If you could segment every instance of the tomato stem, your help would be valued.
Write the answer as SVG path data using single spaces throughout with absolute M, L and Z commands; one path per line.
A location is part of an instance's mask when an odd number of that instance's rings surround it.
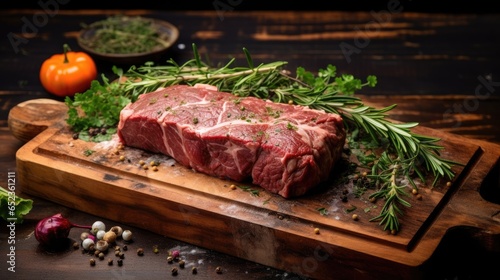
M 64 44 L 63 46 L 64 54 L 64 59 L 63 63 L 69 63 L 68 56 L 67 57 L 67 52 L 71 51 L 71 50 L 68 44 Z

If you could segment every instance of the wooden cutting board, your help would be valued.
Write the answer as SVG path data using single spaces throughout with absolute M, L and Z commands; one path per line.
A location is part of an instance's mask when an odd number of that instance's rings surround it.
M 453 168 L 458 173 L 450 187 L 443 180 L 434 188 L 420 187 L 420 198 L 413 194 L 405 198 L 412 206 L 404 209 L 401 230 L 395 235 L 385 232 L 378 223 L 368 221 L 379 213 L 383 201 L 372 203 L 368 201 L 368 193 L 356 198 L 352 189 L 335 176 L 317 191 L 301 198 L 288 200 L 248 184 L 238 184 L 197 173 L 178 165 L 169 157 L 127 147 L 121 148 L 116 140 L 98 143 L 92 143 L 73 139 L 72 133 L 65 124 L 66 106 L 61 102 L 39 99 L 21 103 L 10 111 L 8 123 L 13 135 L 27 143 L 16 154 L 19 185 L 22 191 L 63 205 L 122 223 L 147 229 L 162 235 L 276 268 L 319 279 L 330 278 L 333 274 L 347 277 L 365 275 L 375 278 L 391 276 L 408 279 L 420 278 L 420 268 L 431 256 L 447 231 L 453 227 L 468 226 L 480 229 L 492 235 L 500 233 L 500 205 L 489 201 L 481 195 L 496 192 L 500 184 L 499 170 L 500 146 L 491 143 L 473 140 L 419 126 L 416 132 L 441 138 L 444 149 L 442 156 L 464 164 Z M 327 215 L 320 215 L 320 208 L 327 209 Z M 358 214 L 359 220 L 352 220 L 352 214 Z

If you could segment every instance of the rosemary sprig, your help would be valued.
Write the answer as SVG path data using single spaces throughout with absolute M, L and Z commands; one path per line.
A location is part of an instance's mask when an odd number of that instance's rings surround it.
M 167 65 L 157 65 L 147 63 L 139 67 L 132 66 L 125 74 L 121 69 L 114 67 L 112 71 L 119 76 L 120 83 L 110 83 L 104 76 L 102 85 L 95 82 L 90 90 L 82 94 L 76 94 L 74 100 L 67 98 L 66 102 L 69 108 L 69 117 L 67 121 L 77 132 L 93 127 L 117 125 L 120 110 L 129 102 L 134 102 L 139 96 L 163 87 L 179 84 L 193 85 L 199 83 L 214 85 L 221 91 L 230 92 L 238 96 L 252 96 L 277 102 L 297 104 L 338 114 L 342 116 L 353 140 L 360 134 L 367 135 L 377 144 L 383 144 L 385 150 L 374 162 L 370 176 L 380 188 L 373 196 L 386 199 L 380 214 L 372 220 L 379 220 L 386 230 L 397 231 L 400 225 L 398 216 L 403 214 L 400 206 L 410 206 L 402 197 L 405 187 L 398 178 L 402 174 L 415 189 L 414 174 L 425 182 L 425 174 L 431 172 L 434 178 L 433 186 L 441 178 L 446 177 L 452 179 L 454 175 L 452 168 L 455 162 L 442 158 L 439 152 L 443 147 L 438 144 L 439 138 L 416 134 L 411 131 L 419 123 L 397 123 L 388 119 L 388 114 L 396 105 L 378 109 L 365 105 L 354 93 L 365 87 L 374 87 L 377 83 L 376 76 L 368 76 L 365 82 L 346 74 L 338 76 L 334 66 L 328 65 L 326 69 L 320 69 L 316 75 L 299 67 L 294 77 L 282 68 L 288 63 L 280 61 L 255 66 L 248 51 L 243 49 L 249 67 L 232 67 L 236 59 L 231 59 L 226 65 L 217 68 L 211 67 L 202 61 L 195 45 L 193 45 L 194 58 L 181 65 L 171 59 L 167 61 Z M 102 113 L 107 107 L 113 116 Z
M 395 232 L 399 231 L 400 222 L 399 221 L 398 216 L 403 214 L 403 212 L 400 208 L 400 206 L 411 207 L 410 203 L 403 199 L 403 195 L 409 195 L 406 191 L 408 189 L 406 185 L 402 183 L 402 178 L 411 181 L 411 177 L 409 173 L 411 169 L 407 163 L 399 158 L 393 159 L 391 157 L 387 152 L 383 152 L 377 161 L 373 165 L 371 177 L 375 180 L 375 184 L 380 184 L 381 186 L 378 190 L 370 195 L 370 198 L 381 198 L 385 199 L 385 203 L 378 216 L 371 219 L 373 221 L 380 220 L 380 224 L 384 226 L 384 230 L 390 230 L 391 232 Z

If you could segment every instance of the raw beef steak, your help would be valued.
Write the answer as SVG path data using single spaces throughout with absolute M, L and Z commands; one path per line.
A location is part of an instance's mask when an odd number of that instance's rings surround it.
M 182 165 L 203 173 L 240 182 L 250 181 L 269 191 L 287 198 L 300 196 L 323 181 L 327 180 L 342 151 L 346 135 L 342 120 L 339 115 L 311 109 L 301 106 L 275 103 L 252 97 L 241 98 L 228 93 L 217 91 L 214 87 L 203 85 L 190 86 L 178 85 L 141 95 L 137 101 L 126 106 L 121 112 L 118 133 L 120 140 L 124 145 L 171 156 Z

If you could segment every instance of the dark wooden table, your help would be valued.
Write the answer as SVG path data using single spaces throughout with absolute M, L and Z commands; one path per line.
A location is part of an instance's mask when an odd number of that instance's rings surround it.
M 163 59 L 172 58 L 181 63 L 192 58 L 191 44 L 195 42 L 203 56 L 208 55 L 212 64 L 225 63 L 234 56 L 239 64 L 245 62 L 243 46 L 249 50 L 256 63 L 284 60 L 289 62 L 287 68 L 294 71 L 299 65 L 313 72 L 330 64 L 337 66 L 339 72 L 362 77 L 372 74 L 378 76 L 379 86 L 358 93 L 364 100 L 376 106 L 399 105 L 392 111 L 391 118 L 402 121 L 417 121 L 421 125 L 476 139 L 500 143 L 500 129 L 498 125 L 500 100 L 500 14 L 459 14 L 406 12 L 402 6 L 384 10 L 357 12 L 326 11 L 314 12 L 239 11 L 235 8 L 224 11 L 77 10 L 59 9 L 49 14 L 43 10 L 4 10 L 0 12 L 1 45 L 0 92 L 0 186 L 7 186 L 7 172 L 16 172 L 15 153 L 24 143 L 11 135 L 7 122 L 9 110 L 18 103 L 35 98 L 61 99 L 47 93 L 39 83 L 38 72 L 42 62 L 53 54 L 61 52 L 63 43 L 69 43 L 74 50 L 79 50 L 76 39 L 81 23 L 89 23 L 120 12 L 153 17 L 169 21 L 180 28 L 180 38 Z M 96 220 L 102 220 L 109 225 L 128 226 L 74 210 L 33 196 L 34 206 L 23 223 L 15 226 L 15 273 L 8 271 L 9 250 L 8 237 L 12 232 L 6 230 L 6 223 L 2 221 L 0 238 L 1 279 L 22 279 L 115 278 L 131 279 L 137 277 L 172 279 L 171 265 L 166 262 L 167 252 L 178 248 L 191 264 L 198 266 L 198 275 L 192 275 L 189 269 L 180 270 L 177 279 L 302 279 L 301 275 L 279 270 L 167 238 L 139 228 L 133 228 L 136 241 L 129 246 L 133 249 L 143 247 L 147 254 L 139 258 L 133 250 L 127 254 L 123 267 L 102 265 L 89 267 L 88 256 L 70 248 L 55 252 L 45 250 L 39 246 L 33 235 L 35 225 L 40 219 L 60 212 L 75 223 L 90 224 Z M 478 232 L 472 229 L 453 229 L 445 238 L 431 259 L 422 269 L 428 278 L 445 279 L 477 278 L 488 273 L 498 274 L 497 267 L 500 256 L 500 241 L 497 235 L 486 244 L 477 241 Z M 332 277 L 361 279 L 372 277 L 352 269 L 349 275 L 336 275 L 332 270 Z M 99 72 L 110 76 L 112 64 L 97 60 Z M 81 230 L 73 229 L 69 238 L 78 240 Z M 500 201 L 497 185 L 493 200 Z M 30 197 L 17 188 L 18 196 Z M 159 254 L 153 254 L 153 246 L 158 246 Z M 218 266 L 222 268 L 222 275 L 215 272 Z

